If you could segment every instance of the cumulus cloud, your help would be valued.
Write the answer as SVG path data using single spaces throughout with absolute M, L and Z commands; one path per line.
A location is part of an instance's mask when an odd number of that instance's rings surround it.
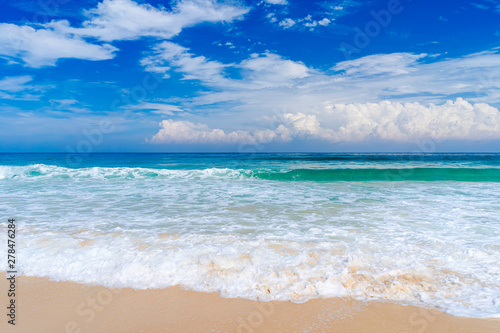
M 89 43 L 82 39 L 68 34 L 60 33 L 50 29 L 37 29 L 27 26 L 19 26 L 12 24 L 2 23 L 0 26 L 0 54 L 9 57 L 21 59 L 30 67 L 38 67 L 54 65 L 59 58 L 73 58 L 87 60 L 104 60 L 113 58 L 116 48 L 108 44 L 101 45 Z
M 242 119 L 247 119 L 246 125 L 262 126 L 264 118 L 280 109 L 284 113 L 314 115 L 324 128 L 340 131 L 331 121 L 332 117 L 324 117 L 325 110 L 332 110 L 333 105 L 349 105 L 353 103 L 377 103 L 382 100 L 404 103 L 418 101 L 422 105 L 441 105 L 444 101 L 463 96 L 472 104 L 487 103 L 498 108 L 500 101 L 500 55 L 494 51 L 489 51 L 470 55 L 460 58 L 436 60 L 409 53 L 385 54 L 341 63 L 335 72 L 322 72 L 311 69 L 301 63 L 284 59 L 278 55 L 255 55 L 237 64 L 228 64 L 233 69 L 241 69 L 240 78 L 232 79 L 224 76 L 225 64 L 219 64 L 220 76 L 213 75 L 210 80 L 197 75 L 202 84 L 212 89 L 189 99 L 176 99 L 175 103 L 185 110 L 209 111 L 216 116 L 223 113 L 221 128 L 237 128 Z M 185 72 L 183 77 L 192 77 L 196 72 Z M 382 124 L 375 127 L 379 132 Z M 188 111 L 185 120 L 190 120 Z M 180 67 L 171 66 L 181 72 Z M 266 127 L 274 130 L 275 126 Z M 405 137 L 403 130 L 401 136 Z
M 403 103 L 384 101 L 377 103 L 355 104 L 337 104 L 330 107 L 321 115 L 325 125 L 332 129 L 335 134 L 332 140 L 341 141 L 360 141 L 372 139 L 394 141 L 409 141 L 430 138 L 442 140 L 451 139 L 471 140 L 500 139 L 500 112 L 496 108 L 484 103 L 471 104 L 459 97 L 455 102 L 449 101 L 441 105 L 430 104 L 426 106 L 416 102 L 412 103 Z M 332 138 L 328 133 L 327 138 Z
M 327 18 L 323 18 L 323 19 L 318 21 L 318 25 L 319 24 L 323 26 L 328 26 L 331 22 L 332 21 Z
M 312 22 L 308 22 L 304 23 L 304 26 L 310 28 L 316 27 L 318 25 L 318 21 L 310 21 Z
M 161 130 L 151 138 L 150 143 L 196 143 L 227 144 L 248 143 L 252 144 L 269 142 L 273 140 L 277 135 L 275 131 L 268 130 L 260 131 L 256 131 L 251 134 L 247 131 L 233 131 L 227 133 L 220 129 L 211 129 L 205 124 L 197 124 L 187 121 L 164 120 L 160 124 Z
M 325 27 L 329 25 L 334 19 L 329 19 L 325 17 L 321 19 L 313 19 L 313 16 L 310 14 L 303 18 L 286 18 L 280 21 L 278 24 L 281 28 L 286 29 L 302 29 L 305 27 L 312 31 L 319 25 Z M 272 24 L 278 20 L 277 19 L 274 13 L 271 13 L 266 16 Z
M 282 28 L 286 29 L 290 28 L 296 24 L 296 23 L 293 19 L 289 18 L 287 18 L 283 20 L 279 23 L 279 26 L 284 27 Z
M 161 130 L 151 138 L 151 143 L 207 143 L 232 144 L 236 143 L 257 144 L 275 141 L 284 142 L 298 138 L 303 139 L 318 139 L 333 143 L 340 142 L 361 142 L 369 140 L 380 141 L 409 142 L 425 139 L 446 140 L 477 140 L 500 139 L 500 112 L 495 108 L 487 104 L 481 103 L 472 104 L 458 97 L 456 101 L 448 101 L 441 105 L 431 104 L 427 106 L 417 103 L 402 103 L 387 101 L 376 103 L 336 104 L 326 105 L 322 112 L 315 114 L 299 113 L 284 113 L 275 120 L 275 127 L 267 130 L 225 132 L 221 129 L 210 129 L 206 124 L 194 124 L 188 121 L 163 120 L 160 124 Z
M 254 55 L 238 64 L 218 64 L 216 74 L 207 79 L 193 70 L 176 66 L 171 62 L 165 63 L 183 73 L 184 77 L 196 78 L 212 90 L 186 100 L 176 99 L 175 103 L 185 110 L 210 111 L 216 118 L 218 114 L 224 114 L 217 126 L 222 129 L 238 129 L 242 119 L 247 119 L 245 126 L 263 127 L 276 132 L 273 141 L 297 138 L 311 138 L 334 142 L 355 142 L 374 139 L 378 140 L 409 141 L 428 136 L 449 139 L 481 140 L 498 137 L 498 111 L 491 103 L 500 103 L 500 55 L 495 51 L 488 51 L 453 59 L 433 60 L 437 58 L 420 54 L 402 53 L 377 55 L 344 62 L 333 67 L 334 72 L 322 72 L 311 69 L 299 62 L 284 59 L 276 54 Z M 224 76 L 225 66 L 241 70 L 240 78 L 234 79 Z M 282 115 L 276 118 L 270 126 L 265 119 L 279 110 Z M 188 62 L 197 57 L 191 54 L 184 61 Z M 468 102 L 456 98 L 460 96 L 467 96 Z M 186 111 L 184 120 L 190 120 L 190 114 Z M 444 101 L 457 100 L 450 105 Z

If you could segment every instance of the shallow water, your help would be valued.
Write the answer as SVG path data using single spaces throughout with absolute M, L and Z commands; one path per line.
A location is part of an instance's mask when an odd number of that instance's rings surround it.
M 303 301 L 319 297 L 352 296 L 358 299 L 386 299 L 440 309 L 454 315 L 477 317 L 500 317 L 500 154 L 435 154 L 423 155 L 387 154 L 96 154 L 83 157 L 60 154 L 0 154 L 0 210 L 5 219 L 15 217 L 18 223 L 19 270 L 22 274 L 115 287 L 156 288 L 178 285 L 201 291 L 216 291 L 227 297 L 242 297 L 254 299 Z M 2 243 L 6 243 L 5 223 L 1 228 Z

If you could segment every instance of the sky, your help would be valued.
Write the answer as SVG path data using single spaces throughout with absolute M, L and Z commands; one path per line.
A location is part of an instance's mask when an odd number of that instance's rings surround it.
M 0 3 L 0 152 L 61 152 L 85 154 L 99 152 L 328 152 L 499 152 L 500 147 L 500 1 L 360 0 L 317 1 L 295 0 L 188 0 L 166 1 L 98 0 L 5 0 Z

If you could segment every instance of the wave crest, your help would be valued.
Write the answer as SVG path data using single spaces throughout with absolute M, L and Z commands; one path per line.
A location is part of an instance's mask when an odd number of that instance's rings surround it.
M 454 181 L 477 182 L 500 182 L 500 168 L 467 168 L 459 167 L 455 168 L 443 167 L 385 168 L 351 168 L 317 169 L 272 170 L 260 169 L 240 169 L 218 168 L 194 169 L 187 170 L 119 167 L 94 167 L 75 169 L 43 164 L 36 164 L 25 166 L 0 166 L 0 180 L 13 179 L 35 178 L 39 177 L 67 179 L 71 178 L 108 179 L 143 179 L 154 178 L 191 180 L 208 179 L 232 179 L 236 180 L 257 179 L 272 181 L 309 181 L 324 182 L 347 181 Z

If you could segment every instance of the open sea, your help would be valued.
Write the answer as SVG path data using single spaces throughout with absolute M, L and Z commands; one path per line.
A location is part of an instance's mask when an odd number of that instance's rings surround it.
M 0 154 L 0 241 L 2 258 L 6 258 L 7 218 L 16 218 L 18 270 L 21 275 L 47 277 L 51 279 L 101 285 L 106 287 L 161 288 L 177 285 L 193 290 L 219 293 L 223 296 L 263 300 L 288 300 L 300 302 L 315 298 L 348 296 L 361 300 L 386 300 L 442 310 L 453 315 L 473 317 L 500 317 L 500 154 L 93 154 L 85 156 L 58 154 Z M 0 260 L 0 270 L 7 271 L 7 260 Z

